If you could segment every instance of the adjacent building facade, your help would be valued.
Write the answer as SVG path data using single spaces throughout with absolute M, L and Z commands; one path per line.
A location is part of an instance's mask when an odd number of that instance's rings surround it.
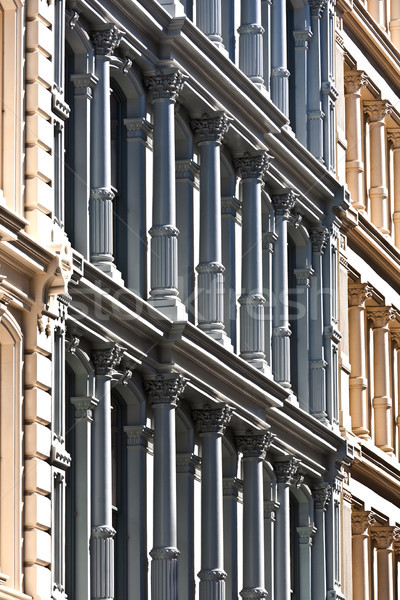
M 64 599 L 207 600 L 271 598 L 275 600 L 398 599 L 396 551 L 399 524 L 398 345 L 400 328 L 398 199 L 400 170 L 397 101 L 399 61 L 396 7 L 327 1 L 242 0 L 79 2 L 30 0 L 22 2 L 1 1 L 2 75 L 0 245 L 0 483 L 0 598 Z

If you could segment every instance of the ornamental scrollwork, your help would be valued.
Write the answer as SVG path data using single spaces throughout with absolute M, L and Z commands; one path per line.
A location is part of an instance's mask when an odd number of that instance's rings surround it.
M 198 423 L 200 434 L 211 433 L 223 434 L 231 419 L 233 411 L 234 410 L 225 404 L 214 408 L 209 404 L 202 409 L 196 409 L 192 411 L 193 419 Z

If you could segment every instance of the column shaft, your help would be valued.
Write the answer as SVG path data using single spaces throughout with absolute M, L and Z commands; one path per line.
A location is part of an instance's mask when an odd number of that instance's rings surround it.
M 369 600 L 370 596 L 369 575 L 369 568 L 368 545 L 369 536 L 368 529 L 375 521 L 372 513 L 367 511 L 353 511 L 351 516 L 352 520 L 352 555 L 353 559 L 352 563 L 353 573 L 357 574 L 353 581 L 353 600 Z
M 296 528 L 299 538 L 299 561 L 300 583 L 300 590 L 299 600 L 311 600 L 312 579 L 311 560 L 312 539 L 315 534 L 316 530 L 314 527 L 298 527 Z
M 391 526 L 376 526 L 371 529 L 371 536 L 375 543 L 376 547 L 376 555 L 378 580 L 377 585 L 379 596 L 388 600 L 393 600 L 393 556 L 392 543 L 399 538 L 399 529 Z
M 308 78 L 308 110 L 307 114 L 308 120 L 308 149 L 318 160 L 323 161 L 323 115 L 321 107 L 321 53 L 320 26 L 322 12 L 326 4 L 326 0 L 312 0 L 310 4 L 311 20 L 312 38 L 310 42 Z
M 391 233 L 396 246 L 400 249 L 400 128 L 388 130 L 388 138 L 392 145 L 393 159 L 393 213 L 392 217 L 393 221 L 391 225 Z M 400 27 L 399 29 L 399 35 L 400 33 Z
M 295 43 L 295 69 L 296 75 L 295 108 L 296 130 L 296 137 L 303 145 L 307 147 L 307 120 L 303 117 L 307 114 L 308 104 L 308 59 L 310 43 L 313 34 L 309 28 L 305 30 L 293 31 Z M 297 85 L 297 79 L 299 83 Z
M 312 551 L 312 598 L 326 598 L 327 589 L 326 580 L 326 552 L 325 529 L 325 512 L 331 496 L 331 488 L 326 484 L 320 484 L 313 487 L 314 507 L 314 515 L 316 530 Z
M 202 32 L 219 48 L 223 48 L 222 41 L 221 6 L 221 0 L 200 0 L 197 4 L 197 25 Z
M 239 65 L 241 70 L 259 87 L 263 87 L 263 36 L 264 30 L 261 24 L 261 0 L 241 0 L 241 24 L 238 30 L 240 36 L 239 41 Z
M 351 201 L 355 208 L 360 209 L 365 209 L 364 190 L 363 176 L 364 166 L 362 159 L 361 110 L 361 87 L 367 83 L 367 77 L 363 71 L 346 72 L 344 77 L 345 87 L 346 137 L 347 141 L 346 158 L 346 179 L 351 196 Z
M 287 69 L 287 29 L 286 0 L 275 0 L 271 6 L 271 30 L 272 34 L 271 45 L 271 99 L 280 110 L 288 117 L 289 113 L 289 72 Z

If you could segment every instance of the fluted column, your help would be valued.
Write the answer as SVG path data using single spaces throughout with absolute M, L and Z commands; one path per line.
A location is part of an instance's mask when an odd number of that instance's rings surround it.
M 388 138 L 391 143 L 393 155 L 393 213 L 392 217 L 393 221 L 392 230 L 392 236 L 397 247 L 400 248 L 400 128 L 388 130 Z
M 256 85 L 261 89 L 263 86 L 263 39 L 264 29 L 261 24 L 261 0 L 241 0 L 241 24 L 238 30 L 239 36 L 239 67 L 250 79 Z
M 90 551 L 91 555 L 91 599 L 114 598 L 114 539 L 115 531 L 112 525 L 112 460 L 111 437 L 111 380 L 114 370 L 119 363 L 124 349 L 113 343 L 106 348 L 92 351 L 92 360 L 96 370 L 96 383 L 95 388 L 98 401 L 92 428 L 92 471 L 91 522 L 92 522 Z
M 264 310 L 265 299 L 263 294 L 262 257 L 262 217 L 261 194 L 263 183 L 263 176 L 269 165 L 269 157 L 265 151 L 254 154 L 249 154 L 235 160 L 234 165 L 238 171 L 242 181 L 242 294 L 239 299 L 240 309 L 240 356 L 257 368 L 264 369 L 265 357 Z
M 277 501 L 279 504 L 275 528 L 275 568 L 274 572 L 275 580 L 275 597 L 280 600 L 290 600 L 291 596 L 290 583 L 290 507 L 289 486 L 293 483 L 293 478 L 297 471 L 299 465 L 299 461 L 293 457 L 285 461 L 274 464 L 277 480 Z
M 369 527 L 376 522 L 373 513 L 369 511 L 353 511 L 351 516 L 352 530 L 352 570 L 356 575 L 353 579 L 353 600 L 370 600 L 370 590 L 369 581 L 370 581 L 368 548 L 369 532 Z
M 202 479 L 201 490 L 202 512 L 201 553 L 201 570 L 198 575 L 200 579 L 200 600 L 225 600 L 225 583 L 226 575 L 223 562 L 224 555 L 223 546 L 223 490 L 222 467 L 222 436 L 231 419 L 232 411 L 227 405 L 220 405 L 217 409 L 207 405 L 204 409 L 194 410 L 192 414 L 194 419 L 198 424 L 202 447 Z
M 321 421 L 327 423 L 326 390 L 326 363 L 324 356 L 323 336 L 324 332 L 323 297 L 323 290 L 324 284 L 323 280 L 322 259 L 329 237 L 329 233 L 327 227 L 318 227 L 312 229 L 311 233 L 312 253 L 312 263 L 314 273 L 311 279 L 310 302 L 310 413 Z
M 297 196 L 292 190 L 288 190 L 283 195 L 271 196 L 275 211 L 275 232 L 278 237 L 273 258 L 273 285 L 274 297 L 272 343 L 272 369 L 275 380 L 285 387 L 290 388 L 290 338 L 291 332 L 289 324 L 288 297 L 288 273 L 287 224 Z
M 374 419 L 375 444 L 384 451 L 391 453 L 393 452 L 392 430 L 392 402 L 390 384 L 390 371 L 389 320 L 393 319 L 395 315 L 393 311 L 390 307 L 368 307 L 368 318 L 371 320 L 373 329 L 373 357 L 374 379 L 373 415 Z
M 111 143 L 110 120 L 110 58 L 119 44 L 122 35 L 116 26 L 111 26 L 101 31 L 92 32 L 91 38 L 95 51 L 95 72 L 98 82 L 93 91 L 91 141 L 91 146 L 94 150 L 91 154 L 91 186 L 90 209 L 90 252 L 92 262 L 103 271 L 117 279 L 121 277 L 114 264 L 113 249 L 113 204 L 114 194 L 111 188 Z
M 311 551 L 313 543 L 313 538 L 316 532 L 316 528 L 312 526 L 303 527 L 297 527 L 296 530 L 298 534 L 299 544 L 299 571 L 300 581 L 299 600 L 311 600 L 312 577 L 311 560 Z
M 361 210 L 365 210 L 364 188 L 363 181 L 364 164 L 362 158 L 362 133 L 361 129 L 362 125 L 361 102 L 361 87 L 365 85 L 368 81 L 366 74 L 362 71 L 350 71 L 345 73 L 344 77 L 345 91 L 345 119 L 347 146 L 346 153 L 346 180 L 351 196 L 351 200 L 354 207 Z
M 371 537 L 375 544 L 376 550 L 377 572 L 377 580 L 378 597 L 387 600 L 393 600 L 393 552 L 392 547 L 393 541 L 399 539 L 399 528 L 391 526 L 376 526 L 371 529 Z
M 312 491 L 314 502 L 314 514 L 316 530 L 312 551 L 312 598 L 326 598 L 327 589 L 326 580 L 326 554 L 325 531 L 325 514 L 331 498 L 331 487 L 326 483 L 314 486 Z
M 289 117 L 289 78 L 290 74 L 287 68 L 287 23 L 286 0 L 273 0 L 271 7 L 271 32 L 272 37 L 271 42 L 271 98 L 274 103 L 285 116 Z
M 186 381 L 179 373 L 162 373 L 144 382 L 152 404 L 154 419 L 154 454 L 153 547 L 150 553 L 152 559 L 151 566 L 151 600 L 176 600 L 178 587 L 178 580 L 177 575 L 179 551 L 177 545 L 176 454 L 175 423 L 175 411 L 179 397 L 183 393 Z
M 229 341 L 224 331 L 223 298 L 224 288 L 223 279 L 224 267 L 221 262 L 222 258 L 221 233 L 221 191 L 220 168 L 220 146 L 230 123 L 223 112 L 217 112 L 192 121 L 191 125 L 198 137 L 198 142 L 200 157 L 200 262 L 196 269 L 198 273 L 198 322 L 199 328 L 206 332 L 209 336 L 224 344 L 229 346 Z
M 186 320 L 186 313 L 183 305 L 178 297 L 178 236 L 179 232 L 176 226 L 175 153 L 175 125 L 174 108 L 176 100 L 183 86 L 184 77 L 178 70 L 171 68 L 153 75 L 145 76 L 145 83 L 152 95 L 153 113 L 153 197 L 152 226 L 150 230 L 151 240 L 151 286 L 149 302 L 173 320 Z
M 391 107 L 388 102 L 381 100 L 372 101 L 364 102 L 364 111 L 367 115 L 369 123 L 370 137 L 370 187 L 369 191 L 370 207 L 370 215 L 372 223 L 383 233 L 389 233 L 388 222 L 388 194 L 387 183 L 386 160 L 385 116 L 391 112 Z
M 196 24 L 199 28 L 218 48 L 223 49 L 222 26 L 221 0 L 199 0 L 196 4 Z
M 349 383 L 350 407 L 352 430 L 356 435 L 367 440 L 370 434 L 368 419 L 367 391 L 366 354 L 365 310 L 365 301 L 371 294 L 371 287 L 365 284 L 353 284 L 348 287 L 349 309 L 349 358 L 351 366 L 351 371 Z
M 243 454 L 243 475 L 244 479 L 243 494 L 244 511 L 243 520 L 243 588 L 240 594 L 244 600 L 249 600 L 266 597 L 264 565 L 264 536 L 263 519 L 264 515 L 263 496 L 263 462 L 272 439 L 270 431 L 264 432 L 249 432 L 244 435 L 236 436 L 237 449 Z
M 319 161 L 323 162 L 323 119 L 324 115 L 321 106 L 321 49 L 320 32 L 322 13 L 326 5 L 326 0 L 310 0 L 312 38 L 310 42 L 308 78 L 308 109 L 307 113 L 308 125 L 308 149 Z

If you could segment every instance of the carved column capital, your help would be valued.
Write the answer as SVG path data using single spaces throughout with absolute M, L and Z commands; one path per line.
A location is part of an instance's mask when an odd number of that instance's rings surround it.
M 352 530 L 352 535 L 361 535 L 365 534 L 370 526 L 376 522 L 374 514 L 370 511 L 358 511 L 356 512 L 352 512 L 351 516 Z
M 392 307 L 381 306 L 377 307 L 368 307 L 367 312 L 368 317 L 371 321 L 374 329 L 377 328 L 385 328 L 389 326 L 389 321 L 395 319 L 396 315 L 395 311 Z
M 122 33 L 115 25 L 111 25 L 111 26 L 100 31 L 93 31 L 91 34 L 91 38 L 95 51 L 96 55 L 108 56 L 112 55 L 119 45 L 120 41 L 122 37 Z
M 370 533 L 371 537 L 375 544 L 378 550 L 390 549 L 391 546 L 394 540 L 398 540 L 400 537 L 400 532 L 399 528 L 392 526 L 377 526 L 371 528 Z
M 372 288 L 370 285 L 361 283 L 362 284 L 353 284 L 348 287 L 348 295 L 349 307 L 363 306 L 365 300 L 371 296 L 372 292 Z
M 354 94 L 359 92 L 360 88 L 364 86 L 368 83 L 368 77 L 364 71 L 349 71 L 344 74 L 345 94 Z
M 308 545 L 310 548 L 312 545 L 312 539 L 317 531 L 316 527 L 310 526 L 306 527 L 297 527 L 296 530 L 298 534 L 299 538 L 299 544 L 304 545 Z
M 129 447 L 142 447 L 147 448 L 148 444 L 153 438 L 153 431 L 147 427 L 143 425 L 138 425 L 136 426 L 124 426 L 123 428 L 126 434 L 126 445 Z
M 298 459 L 292 457 L 286 460 L 277 462 L 274 463 L 274 468 L 276 475 L 277 479 L 277 483 L 284 484 L 288 486 L 292 484 L 293 481 L 299 467 L 300 463 Z
M 82 74 L 71 74 L 70 80 L 73 85 L 74 89 L 74 95 L 78 97 L 84 97 L 87 99 L 91 100 L 93 96 L 93 90 L 98 82 L 98 78 L 90 73 Z
M 71 397 L 70 400 L 71 404 L 73 404 L 75 408 L 75 419 L 84 419 L 89 422 L 93 422 L 93 413 L 98 403 L 97 399 L 88 395 L 87 397 Z
M 192 119 L 191 124 L 192 129 L 198 137 L 198 143 L 207 142 L 214 142 L 220 144 L 229 127 L 230 121 L 226 114 L 220 111 L 210 114 L 205 114 L 201 117 L 196 119 Z
M 242 179 L 257 179 L 258 181 L 262 181 L 264 174 L 268 169 L 271 161 L 271 157 L 264 150 L 256 153 L 246 153 L 241 157 L 234 159 L 233 164 Z
M 225 404 L 221 405 L 216 408 L 211 407 L 208 403 L 203 409 L 196 409 L 192 411 L 193 419 L 198 423 L 200 435 L 210 433 L 223 434 L 231 419 L 234 410 Z
M 166 373 L 156 375 L 155 377 L 144 381 L 144 385 L 148 393 L 153 405 L 164 404 L 169 404 L 176 407 L 180 396 L 181 396 L 184 391 L 187 381 L 180 373 Z
M 392 107 L 389 102 L 382 100 L 375 100 L 371 101 L 364 101 L 364 111 L 367 115 L 368 119 L 370 123 L 374 123 L 383 122 L 387 114 L 388 114 L 392 111 Z
M 111 376 L 116 368 L 119 364 L 125 349 L 117 344 L 112 344 L 114 345 L 101 349 L 96 349 L 92 351 L 92 361 L 95 367 L 96 375 L 105 376 Z
M 235 439 L 238 451 L 242 453 L 244 458 L 253 457 L 264 459 L 274 437 L 275 437 L 269 430 L 262 432 L 254 432 L 250 431 L 245 434 L 235 436 Z
M 399 350 L 400 348 L 400 329 L 391 329 L 390 332 L 393 343 L 396 349 Z
M 296 200 L 298 196 L 293 190 L 289 190 L 284 193 L 277 195 L 273 195 L 271 197 L 275 212 L 275 215 L 284 217 L 285 219 L 289 219 L 290 214 L 295 204 Z
M 327 3 L 327 0 L 309 0 L 310 9 L 311 17 L 316 17 L 321 18 L 324 10 Z
M 326 511 L 331 499 L 332 489 L 330 485 L 326 483 L 316 484 L 318 485 L 313 486 L 312 491 L 314 502 L 315 509 L 320 510 Z
M 397 150 L 400 149 L 400 128 L 395 128 L 397 129 L 388 129 L 387 132 L 388 136 L 388 140 L 391 142 L 393 150 Z
M 168 99 L 175 102 L 181 91 L 186 78 L 178 69 L 173 69 L 169 71 L 159 72 L 155 74 L 147 75 L 144 78 L 145 85 L 152 93 L 152 100 L 164 99 Z
M 312 245 L 312 249 L 313 253 L 317 253 L 321 255 L 324 254 L 329 237 L 329 230 L 325 227 L 316 227 L 311 230 L 310 235 Z

